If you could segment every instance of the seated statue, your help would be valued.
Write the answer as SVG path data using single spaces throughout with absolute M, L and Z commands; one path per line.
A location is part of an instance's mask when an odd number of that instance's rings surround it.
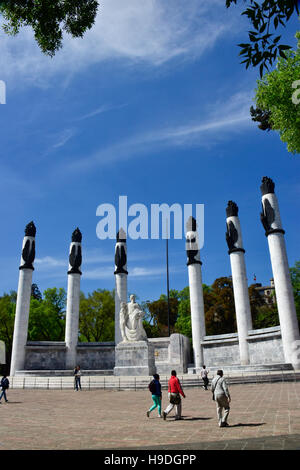
M 120 318 L 120 328 L 122 337 L 124 342 L 137 341 L 146 341 L 147 337 L 146 333 L 144 329 L 142 321 L 144 316 L 144 312 L 140 307 L 135 301 L 135 296 L 131 294 L 130 298 L 130 302 L 128 304 L 124 302 L 121 303 Z

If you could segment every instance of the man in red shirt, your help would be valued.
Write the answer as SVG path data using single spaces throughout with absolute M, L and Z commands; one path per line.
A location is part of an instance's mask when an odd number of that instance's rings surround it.
M 163 411 L 163 419 L 166 420 L 166 417 L 174 407 L 175 405 L 176 407 L 176 413 L 175 420 L 179 420 L 182 419 L 181 415 L 182 407 L 180 394 L 185 399 L 185 395 L 183 391 L 179 380 L 176 375 L 177 375 L 175 370 L 172 370 L 171 374 L 171 378 L 169 379 L 168 386 L 168 395 L 170 403 L 169 404 L 165 411 Z

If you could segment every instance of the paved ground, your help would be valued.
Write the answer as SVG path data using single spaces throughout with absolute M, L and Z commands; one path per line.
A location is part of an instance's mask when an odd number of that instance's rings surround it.
M 217 424 L 215 404 L 211 398 L 211 392 L 200 389 L 186 389 L 187 398 L 183 402 L 183 421 L 175 421 L 173 411 L 166 420 L 158 419 L 155 410 L 148 419 L 145 412 L 152 403 L 149 391 L 107 391 L 99 390 L 75 392 L 71 390 L 33 390 L 11 389 L 8 392 L 9 403 L 2 402 L 0 406 L 0 420 L 1 424 L 0 443 L 0 450 L 62 450 L 105 449 L 158 449 L 162 450 L 231 449 L 300 449 L 300 383 L 277 383 L 273 384 L 243 385 L 231 385 L 232 402 L 228 428 L 219 428 Z M 167 392 L 163 393 L 163 405 L 167 406 Z

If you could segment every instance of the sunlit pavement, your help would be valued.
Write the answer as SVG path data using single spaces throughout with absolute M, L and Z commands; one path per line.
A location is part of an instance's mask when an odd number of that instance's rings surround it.
M 232 399 L 230 413 L 228 421 L 230 426 L 225 428 L 218 428 L 215 403 L 212 399 L 210 390 L 205 391 L 201 388 L 186 388 L 186 399 L 183 399 L 183 420 L 175 421 L 174 410 L 169 414 L 166 421 L 158 418 L 155 409 L 147 419 L 146 412 L 152 404 L 151 396 L 148 390 L 129 391 L 87 390 L 78 391 L 68 390 L 49 390 L 9 389 L 7 394 L 9 403 L 1 402 L 0 409 L 1 429 L 0 450 L 73 450 L 96 449 L 159 449 L 164 450 L 243 449 L 300 449 L 300 382 L 284 382 L 250 385 L 231 385 L 230 390 Z M 167 392 L 163 391 L 163 408 L 167 407 Z

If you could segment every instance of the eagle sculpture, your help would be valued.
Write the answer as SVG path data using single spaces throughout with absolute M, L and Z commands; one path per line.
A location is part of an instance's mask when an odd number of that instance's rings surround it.
M 196 243 L 196 239 L 195 235 L 190 236 L 192 237 L 187 236 L 186 241 L 186 251 L 188 260 L 187 263 L 188 267 L 191 264 L 199 263 L 200 262 L 196 259 L 195 258 L 199 251 L 198 249 L 194 249 L 197 247 Z
M 116 267 L 115 274 L 123 273 L 128 274 L 128 273 L 124 268 L 125 264 L 126 266 L 127 258 L 126 253 L 124 245 L 117 244 L 115 254 L 115 263 Z
M 260 215 L 260 219 L 264 228 L 266 232 L 266 233 L 271 230 L 271 226 L 272 224 L 275 220 L 275 212 L 268 199 L 265 199 L 263 203 L 262 204 L 262 211 Z
M 226 240 L 229 250 L 231 250 L 235 248 L 235 245 L 238 240 L 238 232 L 234 225 L 232 221 L 229 221 L 229 222 L 227 225 Z
M 81 247 L 82 246 L 73 244 L 69 256 L 69 263 L 71 267 L 71 271 L 70 269 L 69 273 L 77 273 L 81 274 L 81 272 L 79 269 L 82 263 L 82 254 Z
M 33 240 L 27 239 L 23 248 L 22 253 L 22 259 L 24 260 L 24 264 L 19 268 L 25 269 L 24 268 L 30 269 L 34 269 L 32 264 L 35 258 L 35 241 Z

